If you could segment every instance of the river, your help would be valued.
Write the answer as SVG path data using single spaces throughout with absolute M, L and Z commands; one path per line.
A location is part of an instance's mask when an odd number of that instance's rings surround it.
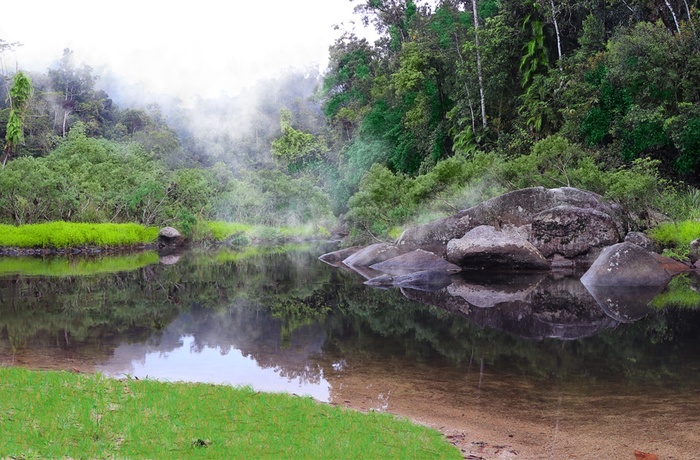
M 679 277 L 666 292 L 588 292 L 574 275 L 458 275 L 431 289 L 380 289 L 364 285 L 360 275 L 323 264 L 316 258 L 328 248 L 299 247 L 280 249 L 255 248 L 245 253 L 230 251 L 193 251 L 161 259 L 154 253 L 94 258 L 0 258 L 0 364 L 45 369 L 67 369 L 82 372 L 100 372 L 108 376 L 247 385 L 262 391 L 282 391 L 312 397 L 324 403 L 397 414 L 442 430 L 467 458 L 499 459 L 570 458 L 634 459 L 636 450 L 668 459 L 700 459 L 700 298 L 695 277 Z

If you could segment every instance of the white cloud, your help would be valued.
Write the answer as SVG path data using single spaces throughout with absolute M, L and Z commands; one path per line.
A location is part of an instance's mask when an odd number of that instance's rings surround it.
M 24 45 L 14 53 L 5 55 L 5 64 L 11 68 L 18 67 L 41 72 L 62 55 L 63 48 L 71 48 L 78 58 L 96 69 L 110 69 L 129 83 L 142 85 L 148 91 L 176 94 L 186 100 L 223 94 L 234 95 L 257 80 L 272 76 L 291 67 L 325 64 L 329 47 L 340 32 L 333 30 L 332 25 L 354 20 L 352 13 L 353 4 L 348 0 L 284 0 L 240 1 L 200 0 L 192 2 L 141 0 L 125 0 L 110 3 L 91 0 L 39 1 L 28 0 L 23 2 L 5 2 L 0 23 L 0 38 L 10 42 L 19 41 Z

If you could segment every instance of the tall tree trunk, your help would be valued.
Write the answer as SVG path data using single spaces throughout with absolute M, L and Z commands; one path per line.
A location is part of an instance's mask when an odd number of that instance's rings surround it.
M 693 33 L 694 36 L 696 36 L 696 32 L 691 15 L 689 8 L 689 6 L 687 0 L 684 0 L 684 4 L 688 18 L 688 22 L 690 23 Z
M 678 21 L 674 11 L 669 1 L 670 0 L 664 0 L 667 7 L 671 13 L 676 29 L 679 35 L 681 33 Z
M 555 30 L 557 42 L 558 60 L 558 66 L 560 71 L 563 71 L 562 64 L 562 57 L 561 38 L 557 20 L 556 17 L 556 12 L 555 7 L 554 0 L 550 0 L 551 11 L 552 15 L 552 19 Z
M 469 85 L 465 82 L 464 86 L 466 91 L 468 104 L 470 111 L 472 131 L 474 135 L 476 134 L 475 121 L 475 117 L 473 105 L 469 88 Z M 464 65 L 464 60 L 461 51 L 460 47 L 459 38 L 455 32 L 455 40 L 457 52 L 459 59 L 461 64 Z
M 486 130 L 487 126 L 484 89 L 481 60 L 480 54 L 479 37 L 478 29 L 479 27 L 477 9 L 477 0 L 472 0 L 473 19 L 475 31 L 475 45 L 477 61 L 477 67 L 480 95 L 481 106 L 482 124 L 483 129 Z

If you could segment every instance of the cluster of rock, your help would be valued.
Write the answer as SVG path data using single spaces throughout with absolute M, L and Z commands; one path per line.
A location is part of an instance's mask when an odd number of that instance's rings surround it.
M 571 188 L 529 188 L 502 195 L 448 217 L 406 230 L 395 243 L 379 243 L 364 247 L 353 247 L 323 255 L 320 259 L 329 264 L 354 270 L 366 278 L 365 284 L 381 287 L 398 287 L 407 298 L 442 308 L 465 317 L 482 326 L 498 329 L 532 339 L 551 337 L 571 339 L 589 336 L 619 324 L 638 320 L 649 311 L 648 302 L 664 289 L 673 275 L 690 269 L 685 264 L 660 256 L 649 239 L 641 233 L 628 233 L 622 213 L 615 206 L 605 203 L 598 194 Z M 576 276 L 587 269 L 583 277 Z
M 550 189 L 536 187 L 519 190 L 496 197 L 446 218 L 407 229 L 395 243 L 379 243 L 364 247 L 350 248 L 321 256 L 321 261 L 351 268 L 367 278 L 367 284 L 385 286 L 431 285 L 453 272 L 479 270 L 532 272 L 547 271 L 556 268 L 589 269 L 581 280 L 586 285 L 621 286 L 665 286 L 673 275 L 689 268 L 685 265 L 662 257 L 650 251 L 652 242 L 641 233 L 628 233 L 622 213 L 616 206 L 605 203 L 598 194 L 569 187 Z

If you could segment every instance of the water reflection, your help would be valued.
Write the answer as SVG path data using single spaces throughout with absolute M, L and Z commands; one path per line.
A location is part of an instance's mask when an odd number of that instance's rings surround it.
M 126 271 L 99 271 L 91 276 L 2 272 L 0 276 L 0 363 L 99 370 L 108 374 L 251 385 L 258 390 L 287 391 L 364 409 L 387 410 L 414 416 L 417 409 L 424 417 L 448 413 L 452 420 L 482 420 L 491 414 L 563 427 L 569 422 L 571 432 L 586 426 L 613 430 L 623 426 L 621 413 L 633 406 L 668 420 L 685 419 L 687 430 L 700 429 L 691 412 L 700 413 L 700 395 L 695 382 L 700 378 L 700 313 L 697 309 L 651 308 L 647 305 L 653 293 L 588 291 L 575 277 L 554 275 L 456 276 L 413 287 L 378 289 L 364 285 L 360 275 L 329 267 L 315 259 L 325 248 L 275 253 L 184 253 L 175 264 L 150 264 Z M 696 293 L 698 281 L 690 276 L 678 284 L 681 293 Z M 662 295 L 669 306 L 680 297 L 668 291 Z M 530 433 L 542 436 L 542 425 Z M 502 433 L 511 428 L 494 423 Z

